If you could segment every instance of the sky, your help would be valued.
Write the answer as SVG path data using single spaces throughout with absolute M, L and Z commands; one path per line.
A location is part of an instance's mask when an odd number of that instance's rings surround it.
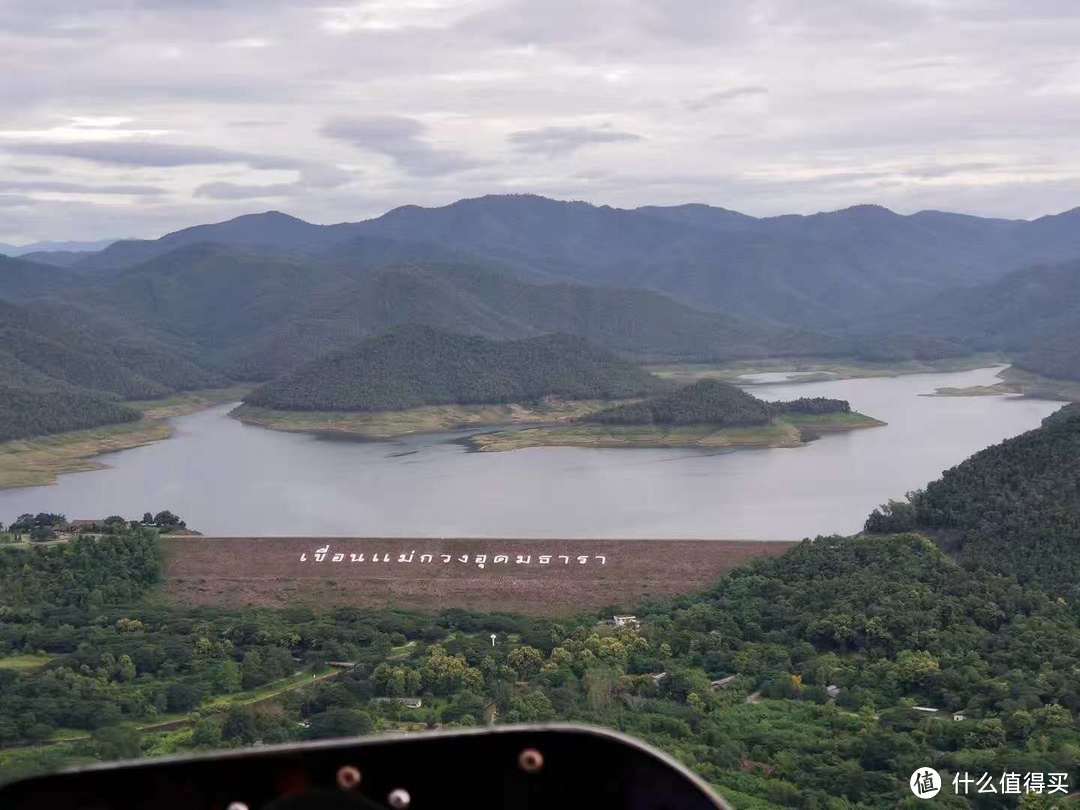
M 0 0 L 0 242 L 157 236 L 190 225 L 273 208 L 321 223 L 362 220 L 403 204 L 437 205 L 489 193 L 532 193 L 624 207 L 701 201 L 760 216 L 833 210 L 860 203 L 880 203 L 903 213 L 929 208 L 993 216 L 1031 218 L 1080 206 L 1080 3 L 1067 0 L 380 0 L 339 5 L 257 0 Z

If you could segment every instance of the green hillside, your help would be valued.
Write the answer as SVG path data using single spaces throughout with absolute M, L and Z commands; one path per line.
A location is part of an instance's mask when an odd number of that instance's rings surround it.
M 286 410 L 378 411 L 403 409 L 432 404 L 522 402 L 552 396 L 568 399 L 614 399 L 646 394 L 662 389 L 666 385 L 637 366 L 572 336 L 553 335 L 514 341 L 494 341 L 481 337 L 456 334 L 421 326 L 408 326 L 361 342 L 354 347 L 307 364 L 291 374 L 257 388 L 246 400 L 249 405 Z
M 0 384 L 0 442 L 16 439 L 95 427 L 102 425 L 136 421 L 141 417 L 140 412 L 114 402 L 74 391 L 34 391 Z
M 1043 586 L 1051 590 L 1076 594 L 1080 577 L 1080 406 L 1071 404 L 1046 419 L 1041 427 L 979 452 L 921 490 L 910 494 L 905 502 L 893 502 L 878 509 L 866 521 L 867 532 L 928 530 L 967 564 L 1015 576 L 1022 582 Z
M 220 386 L 225 378 L 201 367 L 147 335 L 140 337 L 123 328 L 87 319 L 81 312 L 53 304 L 30 304 L 18 306 L 0 300 L 0 384 L 4 391 L 0 417 L 0 440 L 48 434 L 133 420 L 138 412 L 119 405 L 115 400 L 143 400 L 157 398 L 179 391 Z
M 619 425 L 651 424 L 670 425 L 693 424 L 711 424 L 720 426 L 757 425 L 769 423 L 771 417 L 769 407 L 762 401 L 733 385 L 718 380 L 706 379 L 676 391 L 641 402 L 617 406 L 586 417 L 588 421 Z
M 788 402 L 767 403 L 747 393 L 735 385 L 714 379 L 704 379 L 676 391 L 639 402 L 616 406 L 585 417 L 584 421 L 615 425 L 711 425 L 721 427 L 763 425 L 769 423 L 773 417 L 788 414 L 818 415 L 850 412 L 850 404 L 843 400 L 820 398 L 802 398 Z

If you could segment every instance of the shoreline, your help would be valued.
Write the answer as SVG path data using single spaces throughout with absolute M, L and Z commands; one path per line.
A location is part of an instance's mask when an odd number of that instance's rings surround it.
M 611 406 L 637 401 L 633 399 L 611 400 L 561 400 L 552 398 L 539 403 L 520 403 L 461 405 L 455 404 L 423 406 L 395 411 L 289 411 L 269 409 L 242 404 L 228 414 L 243 424 L 284 432 L 309 434 L 328 439 L 363 441 L 385 441 L 399 438 L 474 429 L 496 429 L 521 425 L 546 426 L 563 424 Z
M 645 364 L 646 370 L 662 378 L 688 384 L 708 377 L 745 386 L 825 382 L 838 380 L 904 376 L 914 374 L 953 373 L 1009 364 L 1004 354 L 984 353 L 955 358 L 923 361 L 916 360 L 879 362 L 840 358 L 765 358 L 758 360 L 731 361 L 722 363 L 681 363 Z M 746 380 L 746 376 L 787 373 L 794 376 L 780 380 L 762 381 Z
M 194 413 L 235 400 L 248 390 L 245 386 L 184 392 L 163 399 L 124 403 L 142 412 L 142 418 L 136 422 L 124 423 L 0 443 L 0 490 L 53 485 L 62 474 L 93 471 L 107 468 L 106 464 L 95 459 L 100 456 L 149 444 L 169 438 L 174 434 L 170 419 Z
M 1080 381 L 1044 377 L 1040 375 L 1015 366 L 1010 365 L 1001 369 L 996 376 L 1002 381 L 994 384 L 961 388 L 942 387 L 936 389 L 934 393 L 920 395 L 930 397 L 1012 396 L 1018 398 L 1073 402 L 1080 402 Z
M 746 449 L 792 448 L 802 447 L 823 434 L 846 432 L 885 426 L 886 422 L 858 413 L 785 416 L 765 425 L 719 428 L 707 425 L 669 426 L 620 426 L 587 424 L 549 427 L 542 426 L 475 434 L 460 440 L 474 452 L 502 452 L 535 447 L 558 447 L 624 449 L 672 449 L 679 448 L 727 451 Z

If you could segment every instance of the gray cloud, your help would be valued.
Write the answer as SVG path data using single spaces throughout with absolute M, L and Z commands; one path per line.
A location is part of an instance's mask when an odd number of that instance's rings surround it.
M 256 185 L 248 185 L 225 182 L 214 182 L 200 185 L 196 188 L 194 193 L 196 197 L 220 200 L 235 200 L 256 199 L 293 196 L 304 188 L 303 184 L 295 183 Z
M 0 180 L 0 191 L 39 192 L 46 192 L 80 194 L 120 195 L 143 196 L 154 196 L 166 193 L 165 189 L 157 186 L 130 184 L 122 184 L 88 185 L 58 181 L 10 181 Z
M 768 88 L 757 85 L 746 85 L 713 92 L 687 102 L 686 107 L 691 110 L 697 111 L 742 98 L 768 95 Z
M 929 207 L 1011 217 L 1034 216 L 1080 203 L 1080 162 L 1075 149 L 1080 89 L 1075 43 L 1080 37 L 1080 5 L 1070 0 L 994 0 L 948 3 L 925 0 L 748 0 L 744 2 L 627 0 L 481 0 L 315 4 L 291 0 L 45 0 L 0 2 L 0 67 L 17 67 L 17 80 L 0 81 L 0 183 L 52 179 L 66 186 L 1 193 L 0 241 L 10 242 L 123 235 L 146 236 L 250 211 L 264 197 L 313 222 L 358 219 L 404 203 L 435 205 L 485 193 L 532 191 L 622 206 L 697 200 L 762 215 L 835 209 L 870 200 L 904 212 Z M 127 120 L 107 134 L 79 122 L 94 118 Z M 123 196 L 138 187 L 164 193 Z
M 538 129 L 519 131 L 511 134 L 508 139 L 516 148 L 522 151 L 542 154 L 552 157 L 568 154 L 588 145 L 637 141 L 642 140 L 641 136 L 604 127 L 566 127 L 552 126 Z
M 428 131 L 426 126 L 415 119 L 399 116 L 375 116 L 359 118 L 337 118 L 329 121 L 319 130 L 324 136 L 345 142 L 358 148 L 388 156 L 405 172 L 418 176 L 432 176 L 452 174 L 477 167 L 481 163 L 457 151 L 436 148 L 423 139 Z
M 52 156 L 81 159 L 102 164 L 132 167 L 173 167 L 237 163 L 244 164 L 256 169 L 294 169 L 302 164 L 294 158 L 283 158 L 229 150 L 211 146 L 186 145 L 147 141 L 122 141 L 51 142 L 47 141 L 26 141 L 6 145 L 6 151 L 24 154 Z

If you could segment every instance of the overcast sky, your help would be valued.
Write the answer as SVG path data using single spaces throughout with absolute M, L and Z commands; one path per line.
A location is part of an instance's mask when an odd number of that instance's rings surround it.
M 487 193 L 529 192 L 620 206 L 704 201 L 758 215 L 838 209 L 859 202 L 878 202 L 905 213 L 928 207 L 1026 219 L 1080 206 L 1080 2 L 1068 0 L 390 0 L 331 5 L 265 0 L 0 0 L 0 242 L 145 236 L 254 211 L 280 209 L 318 223 L 363 219 L 404 203 L 435 205 Z

